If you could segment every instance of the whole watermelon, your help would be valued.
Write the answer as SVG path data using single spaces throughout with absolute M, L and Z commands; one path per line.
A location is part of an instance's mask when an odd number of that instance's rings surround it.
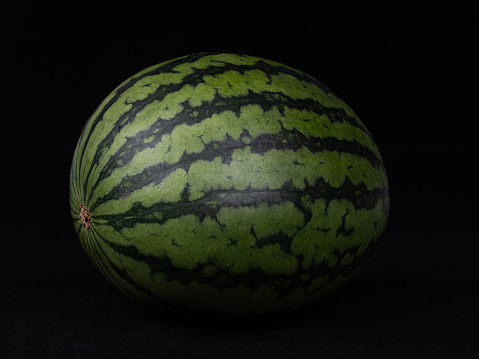
M 389 210 L 389 189 L 383 161 L 370 133 L 352 110 L 321 82 L 293 68 L 266 59 L 230 53 L 204 53 L 177 58 L 145 69 L 120 84 L 100 105 L 86 124 L 76 147 L 71 168 L 70 201 L 75 230 L 86 253 L 110 282 L 127 296 L 143 304 L 186 315 L 197 313 L 227 317 L 247 317 L 290 310 L 306 305 L 330 293 L 355 276 L 371 258 L 385 229 Z

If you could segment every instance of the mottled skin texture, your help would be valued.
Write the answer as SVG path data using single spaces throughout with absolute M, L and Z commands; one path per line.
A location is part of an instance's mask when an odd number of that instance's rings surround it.
M 71 171 L 70 203 L 75 228 L 87 254 L 108 279 L 125 294 L 141 303 L 181 310 L 203 311 L 228 315 L 255 315 L 298 308 L 328 294 L 356 275 L 371 257 L 385 229 L 389 210 L 388 182 L 381 156 L 369 132 L 351 109 L 320 82 L 292 68 L 267 60 L 237 54 L 198 54 L 166 62 L 146 69 L 122 83 L 104 100 L 87 123 L 76 148 Z M 82 225 L 79 210 L 83 203 L 91 215 L 91 230 Z

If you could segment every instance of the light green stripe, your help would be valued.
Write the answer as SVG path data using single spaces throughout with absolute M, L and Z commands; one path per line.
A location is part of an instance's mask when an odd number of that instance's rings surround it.
M 70 195 L 71 201 L 77 203 L 81 202 L 82 196 L 82 190 L 81 181 L 79 173 L 79 163 L 78 154 L 79 148 L 77 147 L 74 152 L 70 173 Z
M 110 246 L 106 245 L 101 239 L 92 238 L 88 244 L 87 254 L 103 275 L 125 295 L 135 298 L 139 297 L 145 299 L 144 294 L 139 291 L 127 281 L 122 278 L 112 266 L 112 263 L 118 268 L 125 271 L 125 274 L 132 277 L 134 282 L 135 278 L 134 274 L 136 270 L 127 269 L 125 265 L 132 265 L 132 259 L 115 253 Z M 149 269 L 144 263 L 135 261 L 133 268 L 137 268 L 140 270 Z M 148 301 L 152 304 L 155 302 L 151 299 Z
M 89 180 L 87 191 L 91 191 L 106 163 L 124 144 L 127 137 L 133 137 L 139 132 L 148 128 L 159 119 L 168 120 L 172 118 L 183 110 L 182 102 L 187 101 L 195 108 L 213 100 L 216 92 L 225 97 L 247 95 L 249 91 L 259 93 L 265 91 L 282 93 L 294 99 L 319 98 L 323 106 L 344 108 L 349 115 L 358 118 L 346 104 L 331 94 L 327 94 L 320 88 L 314 84 L 302 81 L 288 74 L 268 76 L 260 70 L 250 70 L 243 73 L 231 70 L 214 76 L 208 75 L 203 76 L 204 83 L 195 86 L 185 85 L 178 91 L 167 94 L 161 102 L 154 101 L 139 113 L 134 121 L 124 126 L 116 136 L 112 145 L 107 149 L 99 149 L 98 146 L 103 139 L 105 133 L 110 133 L 121 116 L 132 108 L 131 102 L 142 99 L 157 90 L 159 86 L 179 83 L 188 75 L 199 69 L 214 65 L 214 59 L 224 58 L 216 55 L 205 57 L 193 63 L 181 64 L 174 68 L 174 72 L 148 76 L 138 81 L 117 99 L 106 112 L 89 140 L 89 146 L 82 163 L 82 177 L 85 178 L 93 157 L 97 151 L 102 151 L 99 163 L 93 164 L 94 168 Z M 341 138 L 354 137 L 369 148 L 378 156 L 377 148 L 372 144 L 371 139 L 360 130 L 346 123 L 332 123 L 324 116 L 319 116 L 313 112 L 285 109 L 285 117 L 281 118 L 277 109 L 273 109 L 275 119 L 261 125 L 261 132 L 277 131 L 280 121 L 288 128 L 295 128 L 304 133 L 322 136 L 328 133 Z M 245 128 L 252 132 L 258 125 L 258 118 L 264 117 L 267 122 L 267 114 L 263 114 L 261 108 L 245 106 L 242 110 L 241 121 L 220 123 L 217 127 L 221 133 L 223 125 L 232 133 L 234 138 Z M 206 127 L 196 132 L 197 128 L 187 128 L 189 132 L 185 137 L 193 141 L 175 141 L 174 145 L 189 151 L 188 147 L 196 146 L 199 150 L 193 150 L 194 153 L 200 152 L 202 138 L 194 138 L 196 133 L 200 136 L 208 136 Z M 245 58 L 229 55 L 230 60 L 237 63 L 254 64 L 254 58 Z M 115 90 L 102 104 L 92 118 L 96 117 L 101 108 L 113 97 Z M 245 114 L 249 108 L 257 110 L 255 114 Z M 325 129 L 318 125 L 318 121 L 325 124 Z M 274 124 L 271 129 L 264 129 L 270 124 Z M 170 154 L 179 152 L 174 150 Z
M 321 105 L 327 108 L 343 108 L 350 117 L 357 118 L 356 114 L 352 110 L 348 105 L 331 93 L 326 93 L 319 87 L 315 83 L 303 81 L 289 74 L 281 73 L 278 75 L 269 75 L 258 69 L 254 69 L 240 73 L 234 70 L 229 70 L 219 74 L 202 76 L 205 84 L 217 89 L 219 95 L 228 98 L 247 95 L 249 91 L 259 94 L 263 92 L 280 93 L 294 99 L 312 99 L 321 103 Z
M 259 94 L 263 91 L 280 92 L 294 99 L 320 98 L 323 105 L 327 107 L 343 107 L 350 116 L 356 117 L 350 108 L 343 102 L 331 94 L 327 94 L 315 84 L 302 81 L 289 74 L 274 75 L 270 78 L 263 72 L 259 70 L 251 70 L 241 74 L 233 70 L 213 76 L 207 75 L 202 78 L 206 82 L 194 87 L 187 85 L 183 86 L 181 90 L 169 94 L 158 104 L 153 103 L 150 108 L 143 111 L 154 114 L 151 116 L 143 115 L 144 124 L 141 129 L 146 128 L 159 118 L 168 119 L 182 111 L 181 103 L 188 99 L 191 106 L 199 106 L 205 101 L 212 101 L 215 91 L 224 96 L 236 96 L 240 94 L 245 94 L 249 91 Z M 141 79 L 123 93 L 119 97 L 107 110 L 88 141 L 88 149 L 83 158 L 81 178 L 86 178 L 94 154 L 99 150 L 98 146 L 104 138 L 104 134 L 110 133 L 120 117 L 132 108 L 131 102 L 142 99 L 157 90 L 159 86 L 179 83 L 188 75 L 199 69 L 203 69 L 212 66 L 224 66 L 223 62 L 216 61 L 226 61 L 233 64 L 254 65 L 258 59 L 227 54 L 204 56 L 195 62 L 182 64 L 175 67 L 172 72 L 162 73 L 145 77 Z M 100 164 L 94 164 L 96 175 L 107 160 L 121 145 L 125 135 L 134 136 L 135 132 L 132 128 L 125 128 L 116 136 L 119 140 L 112 148 L 102 154 L 104 158 Z M 92 116 L 86 127 L 86 133 L 90 132 L 92 124 L 106 104 L 116 95 L 116 91 L 130 80 L 129 78 L 119 86 L 105 99 Z M 164 65 L 164 63 L 149 68 L 135 75 L 131 79 L 138 77 Z M 89 136 L 85 136 L 79 145 L 81 149 Z M 96 178 L 92 176 L 90 186 L 95 182 Z M 281 65 L 270 61 L 270 64 Z M 135 124 L 130 125 L 139 129 Z M 149 117 L 150 121 L 144 120 Z
M 201 221 L 193 215 L 186 215 L 169 220 L 161 224 L 147 223 L 138 223 L 132 228 L 125 227 L 118 231 L 107 225 L 98 225 L 98 230 L 113 243 L 126 246 L 133 245 L 137 248 L 140 254 L 160 258 L 169 257 L 173 265 L 182 268 L 193 269 L 199 264 L 209 263 L 218 268 L 228 269 L 235 274 L 246 273 L 252 269 L 259 269 L 267 273 L 277 273 L 292 274 L 297 268 L 297 255 L 304 257 L 301 265 L 306 268 L 314 264 L 320 264 L 324 261 L 331 267 L 338 265 L 335 251 L 342 253 L 359 245 L 358 255 L 362 255 L 372 241 L 377 241 L 385 228 L 387 217 L 383 212 L 383 201 L 379 199 L 374 209 L 355 209 L 352 203 L 344 199 L 330 201 L 326 208 L 326 200 L 318 199 L 311 205 L 312 219 L 305 225 L 303 214 L 290 202 L 269 206 L 263 203 L 257 207 L 221 208 L 215 219 L 206 217 Z M 258 249 L 255 238 L 264 238 L 281 232 L 292 238 L 292 254 L 283 253 L 278 243 L 270 244 Z M 344 217 L 345 229 L 354 231 L 349 235 L 336 232 L 342 226 Z M 114 250 L 112 256 L 120 256 Z
M 380 168 L 374 168 L 368 160 L 352 154 L 340 154 L 336 151 L 328 151 L 313 153 L 304 147 L 296 151 L 288 150 L 279 151 L 274 149 L 262 154 L 251 153 L 249 146 L 242 149 L 234 150 L 233 161 L 228 165 L 224 164 L 219 156 L 212 161 L 198 160 L 191 165 L 187 175 L 190 188 L 190 200 L 195 200 L 202 197 L 208 191 L 222 189 L 232 189 L 243 190 L 247 188 L 258 189 L 267 188 L 273 190 L 281 188 L 284 183 L 291 181 L 294 187 L 304 190 L 305 182 L 313 186 L 317 179 L 322 178 L 332 186 L 337 188 L 341 186 L 346 178 L 350 179 L 353 184 L 365 183 L 369 191 L 384 185 L 384 174 Z
M 256 240 L 251 229 L 259 239 L 282 232 L 293 236 L 304 223 L 303 216 L 291 201 L 283 204 L 270 206 L 262 204 L 257 207 L 231 208 L 222 208 L 217 215 L 217 220 L 206 217 L 202 222 L 193 215 L 185 215 L 181 217 L 169 220 L 162 224 L 146 224 L 138 223 L 132 228 L 123 228 L 119 232 L 109 226 L 103 225 L 98 227 L 104 237 L 108 237 L 110 241 L 120 245 L 134 245 L 141 254 L 160 258 L 169 257 L 173 265 L 182 268 L 193 269 L 199 264 L 211 263 L 218 268 L 228 269 L 235 274 L 246 273 L 252 269 L 259 269 L 267 273 L 277 273 L 292 274 L 298 266 L 296 258 L 283 252 L 278 243 L 266 245 L 261 248 L 256 247 Z M 238 243 L 232 244 L 231 239 L 236 239 Z
M 383 202 L 380 198 L 375 206 L 372 210 L 362 209 L 355 209 L 354 205 L 345 199 L 330 201 L 326 208 L 326 201 L 319 199 L 310 207 L 313 215 L 311 219 L 306 225 L 296 236 L 293 241 L 292 250 L 295 255 L 302 255 L 304 258 L 301 264 L 303 267 L 307 268 L 314 264 L 319 264 L 324 261 L 332 268 L 338 264 L 338 257 L 333 253 L 336 248 L 341 254 L 352 247 L 360 246 L 357 255 L 362 255 L 371 242 L 376 242 L 386 227 L 387 216 L 383 212 Z M 351 235 L 347 236 L 341 233 L 336 237 L 337 230 L 342 224 L 344 215 L 346 228 L 354 231 Z M 376 219 L 379 222 L 375 225 Z M 318 250 L 318 245 L 322 249 Z
M 151 184 L 145 186 L 140 189 L 133 192 L 124 200 L 120 199 L 116 200 L 111 200 L 101 204 L 92 212 L 92 216 L 98 216 L 123 213 L 129 210 L 137 202 L 141 202 L 143 206 L 151 206 L 156 203 L 175 203 L 181 199 L 181 193 L 186 185 L 187 183 L 187 174 L 183 169 L 179 169 L 173 172 L 160 183 L 155 185 Z
M 328 137 L 333 137 L 339 140 L 356 141 L 361 145 L 372 151 L 377 158 L 381 160 L 381 156 L 377 147 L 369 134 L 364 132 L 362 129 L 346 121 L 338 121 L 334 122 L 325 114 L 319 115 L 314 111 L 289 108 L 284 108 L 284 116 L 278 119 L 286 130 L 296 130 L 308 137 L 315 137 L 321 139 Z M 360 120 L 356 118 L 357 122 Z
M 123 213 L 130 209 L 136 201 L 147 207 L 159 202 L 173 203 L 179 200 L 184 188 L 188 183 L 190 192 L 189 200 L 193 201 L 202 197 L 209 191 L 234 189 L 243 190 L 247 188 L 258 189 L 279 189 L 287 182 L 291 181 L 294 187 L 304 190 L 305 182 L 313 186 L 317 179 L 322 178 L 333 187 L 339 188 L 347 177 L 355 186 L 364 183 L 369 191 L 387 185 L 385 175 L 381 168 L 374 168 L 367 159 L 348 153 L 340 154 L 336 151 L 328 151 L 313 153 L 304 147 L 297 151 L 287 150 L 278 151 L 274 149 L 262 154 L 251 153 L 249 146 L 235 150 L 230 164 L 224 164 L 219 156 L 212 161 L 198 160 L 192 164 L 187 172 L 182 169 L 174 171 L 160 183 L 156 185 L 149 185 L 132 192 L 126 200 L 111 200 L 101 204 L 95 209 L 94 215 L 102 215 Z M 118 175 L 122 171 L 116 172 L 111 176 L 103 181 L 111 184 L 105 188 L 98 186 L 97 196 L 102 191 L 109 192 L 112 187 L 111 183 L 120 183 L 123 177 Z
M 331 267 L 338 265 L 339 258 L 335 252 L 343 253 L 359 244 L 358 255 L 362 255 L 370 243 L 377 241 L 385 227 L 386 217 L 382 212 L 383 202 L 379 201 L 374 209 L 369 211 L 364 209 L 357 210 L 345 200 L 332 200 L 327 208 L 324 200 L 317 200 L 312 206 L 313 217 L 305 226 L 302 214 L 290 202 L 270 207 L 263 205 L 256 208 L 222 208 L 217 217 L 217 221 L 206 217 L 202 222 L 190 214 L 168 221 L 162 225 L 148 224 L 137 224 L 133 229 L 123 228 L 120 233 L 107 226 L 100 226 L 102 233 L 112 241 L 120 245 L 135 245 L 140 254 L 160 258 L 169 257 L 173 265 L 187 269 L 196 269 L 199 263 L 204 265 L 204 278 L 214 275 L 219 268 L 228 269 L 233 274 L 245 274 L 256 268 L 266 273 L 290 275 L 296 271 L 299 265 L 305 268 L 325 262 Z M 100 244 L 107 255 L 119 268 L 131 268 L 127 273 L 129 278 L 147 288 L 151 288 L 153 294 L 170 300 L 181 301 L 193 306 L 193 299 L 188 293 L 194 289 L 195 301 L 207 306 L 208 300 L 218 300 L 218 306 L 228 296 L 235 294 L 241 296 L 241 302 L 251 310 L 263 300 L 260 294 L 265 295 L 278 306 L 291 305 L 293 299 L 303 298 L 306 293 L 303 289 L 280 300 L 277 290 L 262 285 L 255 293 L 252 289 L 243 286 L 220 291 L 209 285 L 200 284 L 196 280 L 184 285 L 176 281 L 169 281 L 167 275 L 160 272 L 152 273 L 150 268 L 144 263 L 117 253 L 106 244 Z M 259 248 L 255 246 L 256 240 L 253 233 L 259 238 L 278 232 L 280 229 L 292 238 L 292 254 L 283 253 L 278 244 L 272 244 Z M 329 280 L 324 275 L 311 282 L 307 292 L 312 292 L 323 286 Z M 336 232 L 342 225 L 343 216 L 348 229 L 355 229 L 349 237 L 341 234 L 336 239 Z M 350 255 L 343 258 L 344 265 L 353 259 Z M 376 228 L 372 219 L 379 219 Z M 230 238 L 238 240 L 236 244 L 231 243 Z M 368 242 L 364 244 L 364 238 L 369 238 Z M 302 258 L 301 264 L 297 259 Z
M 209 142 L 225 140 L 227 135 L 231 135 L 234 139 L 238 139 L 243 129 L 249 127 L 252 134 L 257 135 L 270 131 L 276 133 L 280 131 L 280 125 L 268 119 L 280 115 L 276 109 L 264 114 L 259 106 L 248 105 L 243 108 L 239 117 L 228 111 L 218 115 L 214 115 L 200 123 L 191 126 L 179 125 L 169 134 L 165 134 L 162 139 L 154 148 L 150 148 L 136 154 L 128 164 L 114 170 L 111 176 L 101 181 L 92 197 L 92 204 L 98 198 L 104 195 L 121 182 L 125 176 L 130 176 L 140 173 L 148 166 L 153 166 L 161 163 L 168 164 L 173 164 L 178 162 L 184 153 L 201 153 Z M 265 127 L 263 131 L 254 119 L 263 114 L 265 121 Z M 121 147 L 122 142 L 122 136 L 117 136 L 115 141 L 112 145 L 112 151 Z M 90 176 L 89 191 L 97 180 L 100 173 L 99 171 Z M 147 116 L 141 118 L 146 122 L 155 121 L 156 117 L 152 115 L 153 119 Z M 138 116 L 144 116 L 143 112 Z M 107 163 L 102 162 L 103 166 Z
M 93 157 L 98 150 L 98 146 L 104 138 L 105 134 L 109 134 L 114 127 L 121 116 L 132 108 L 131 103 L 137 100 L 146 98 L 147 95 L 156 91 L 159 86 L 180 82 L 186 74 L 161 74 L 152 76 L 148 76 L 138 81 L 131 87 L 126 90 L 106 111 L 89 138 L 88 134 L 92 131 L 92 127 L 100 114 L 108 103 L 117 95 L 117 91 L 123 86 L 130 81 L 154 70 L 172 61 L 170 60 L 150 67 L 144 70 L 139 72 L 126 80 L 118 86 L 102 101 L 100 105 L 91 116 L 84 129 L 85 134 L 77 146 L 79 155 L 88 141 L 88 146 L 82 159 L 80 178 L 85 179 L 89 171 Z M 96 167 L 103 168 L 104 162 L 95 165 Z M 109 152 L 102 155 L 108 157 Z M 127 128 L 126 132 L 132 131 Z
M 380 159 L 379 151 L 368 135 L 358 128 L 346 122 L 338 122 L 332 123 L 328 117 L 324 115 L 320 116 L 313 112 L 290 109 L 285 109 L 283 117 L 275 106 L 266 112 L 258 105 L 247 105 L 242 107 L 239 116 L 229 111 L 215 114 L 199 123 L 190 126 L 184 125 L 179 125 L 169 134 L 165 134 L 162 139 L 154 148 L 150 148 L 136 154 L 128 164 L 114 170 L 111 176 L 103 180 L 93 194 L 92 203 L 116 186 L 120 184 L 124 177 L 135 175 L 142 172 L 146 167 L 161 164 L 176 164 L 184 153 L 199 153 L 203 151 L 206 145 L 214 141 L 224 141 L 228 135 L 237 141 L 245 128 L 253 139 L 263 134 L 276 134 L 280 132 L 282 126 L 289 130 L 296 129 L 306 135 L 310 134 L 320 139 L 331 136 L 350 141 L 354 139 L 369 149 Z M 158 108 L 147 108 L 136 116 L 138 120 L 124 127 L 113 143 L 107 155 L 102 158 L 98 167 L 92 174 L 87 189 L 91 191 L 107 161 L 118 151 L 125 142 L 126 136 L 133 136 L 140 131 L 150 126 L 157 120 Z M 363 163 L 358 166 L 355 166 L 349 175 L 355 178 L 354 169 L 363 169 Z M 342 157 L 348 162 L 352 162 L 349 157 L 354 155 L 343 154 Z M 160 106 L 160 103 L 153 102 L 152 107 Z M 337 165 L 337 171 L 342 165 Z M 376 183 L 369 186 L 375 187 Z M 360 158 L 360 162 L 366 161 Z M 375 168 L 373 175 L 377 172 Z M 263 121 L 258 121 L 259 117 Z

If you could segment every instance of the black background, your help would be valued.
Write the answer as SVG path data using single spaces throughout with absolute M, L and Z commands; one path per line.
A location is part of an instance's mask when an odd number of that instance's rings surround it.
M 98 357 L 145 358 L 259 358 L 479 358 L 479 295 L 477 218 L 478 214 L 477 172 L 479 157 L 477 146 L 477 63 L 479 8 L 478 2 L 392 3 L 310 3 L 271 1 L 218 3 L 204 2 L 165 4 L 136 2 L 89 6 L 75 3 L 19 3 L 4 7 L 1 24 L 2 92 L 2 239 L 0 267 L 0 358 L 75 358 Z M 73 151 L 84 124 L 101 101 L 123 80 L 146 67 L 178 56 L 205 51 L 231 51 L 267 58 L 296 67 L 325 83 L 353 108 L 372 133 L 382 153 L 390 181 L 391 211 L 387 232 L 375 258 L 357 279 L 330 297 L 305 310 L 270 322 L 236 326 L 191 323 L 151 315 L 121 296 L 96 271 L 81 248 L 72 227 L 68 204 L 68 174 Z

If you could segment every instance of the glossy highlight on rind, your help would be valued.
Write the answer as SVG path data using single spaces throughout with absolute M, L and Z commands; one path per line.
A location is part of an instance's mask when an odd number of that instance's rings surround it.
M 353 111 L 322 83 L 296 69 L 265 59 L 232 53 L 205 53 L 182 57 L 147 68 L 123 82 L 102 102 L 86 124 L 76 147 L 71 168 L 70 191 L 71 215 L 83 248 L 97 267 L 120 291 L 138 302 L 170 310 L 201 312 L 235 316 L 259 315 L 294 309 L 310 303 L 330 293 L 355 276 L 371 258 L 386 227 L 389 210 L 389 189 L 383 160 L 371 135 Z M 83 205 L 89 212 L 92 227 L 85 231 L 79 209 Z

